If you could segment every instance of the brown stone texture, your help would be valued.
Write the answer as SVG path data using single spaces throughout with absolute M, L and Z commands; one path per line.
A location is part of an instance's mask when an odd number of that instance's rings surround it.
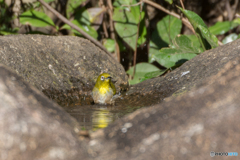
M 210 159 L 210 152 L 239 152 L 240 140 L 238 136 L 240 131 L 239 105 L 240 101 L 239 95 L 240 89 L 240 39 L 230 43 L 202 53 L 173 71 L 164 76 L 148 80 L 130 87 L 127 93 L 117 100 L 115 104 L 134 106 L 146 106 L 114 122 L 106 128 L 90 134 L 90 139 L 79 139 L 78 135 L 80 130 L 78 123 L 59 106 L 48 99 L 40 92 L 47 88 L 63 93 L 70 90 L 79 89 L 79 95 L 90 92 L 95 79 L 101 71 L 108 71 L 120 80 L 116 84 L 119 91 L 121 85 L 127 88 L 127 78 L 121 66 L 105 53 L 101 51 L 88 41 L 75 37 L 54 37 L 35 35 L 21 36 L 14 36 L 0 37 L 0 62 L 8 66 L 12 71 L 1 65 L 0 70 L 0 119 L 0 159 L 45 159 L 103 159 L 107 160 L 120 159 L 136 160 L 147 159 L 151 160 L 162 159 L 174 159 L 181 160 L 192 159 L 201 160 Z M 213 157 L 217 159 L 222 157 Z
M 13 35 L 9 36 L 0 36 L 0 63 L 4 64 L 13 69 L 29 83 L 45 93 L 49 97 L 57 101 L 64 101 L 66 97 L 70 98 L 74 96 L 85 95 L 89 96 L 98 76 L 103 72 L 107 72 L 117 81 L 115 84 L 117 91 L 123 90 L 128 87 L 127 76 L 122 66 L 113 58 L 97 47 L 88 40 L 82 38 L 71 36 L 55 36 L 33 35 Z
M 160 103 L 163 99 L 172 95 L 176 96 L 184 93 L 188 91 L 193 87 L 207 78 L 218 73 L 219 69 L 220 71 L 226 63 L 235 59 L 239 57 L 240 51 L 239 47 L 240 45 L 240 39 L 228 44 L 204 52 L 183 64 L 182 66 L 165 75 L 165 76 L 160 77 L 144 81 L 141 83 L 131 86 L 126 96 L 123 94 L 124 100 L 118 99 L 119 103 L 125 103 L 131 106 L 147 106 L 155 104 Z
M 38 159 L 51 160 L 66 159 L 75 160 L 79 157 L 88 157 L 87 153 L 84 149 L 84 145 L 80 143 L 78 134 L 81 129 L 76 120 L 74 119 L 59 106 L 50 100 L 39 91 L 34 88 L 27 83 L 20 77 L 5 67 L 0 64 L 0 120 L 0 160 L 29 160 Z
M 90 143 L 90 149 L 99 154 L 96 159 L 121 159 L 142 160 L 146 159 L 150 160 L 161 159 L 175 159 L 180 160 L 193 159 L 197 160 L 210 159 L 210 151 L 221 152 L 239 152 L 240 141 L 239 137 L 240 127 L 240 97 L 240 57 L 229 62 L 215 75 L 199 82 L 197 86 L 187 93 L 176 97 L 172 96 L 161 103 L 150 107 L 141 109 L 112 124 L 108 127 L 93 134 Z M 219 159 L 224 158 L 215 156 L 214 159 Z

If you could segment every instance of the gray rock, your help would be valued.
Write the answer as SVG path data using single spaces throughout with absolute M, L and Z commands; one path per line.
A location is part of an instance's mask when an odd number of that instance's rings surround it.
M 196 58 L 181 67 L 175 72 L 178 76 L 178 80 L 172 80 L 177 81 L 184 87 L 188 81 L 189 85 L 193 85 L 191 91 L 177 96 L 173 96 L 166 99 L 162 103 L 146 108 L 141 109 L 117 121 L 104 129 L 92 134 L 92 139 L 89 144 L 89 149 L 98 154 L 95 159 L 121 159 L 142 160 L 146 159 L 150 160 L 161 159 L 176 159 L 180 160 L 193 159 L 199 160 L 206 159 L 210 159 L 210 152 L 239 152 L 240 141 L 239 137 L 240 127 L 240 97 L 240 57 L 234 54 L 239 52 L 237 45 L 239 41 L 234 42 L 231 51 L 229 49 L 231 45 L 223 46 L 213 50 L 203 53 L 203 56 L 209 58 L 202 62 Z M 189 75 L 189 81 L 185 77 L 185 84 L 181 77 L 181 71 L 187 71 L 187 70 L 201 70 L 198 77 L 193 73 Z M 218 64 L 231 59 L 221 70 Z M 192 69 L 191 66 L 198 67 L 192 63 L 199 61 L 199 68 Z M 225 52 L 225 58 L 221 52 Z M 214 76 L 209 76 L 211 72 Z M 229 48 L 228 52 L 225 48 Z M 207 64 L 204 68 L 203 64 Z M 214 72 L 208 70 L 216 70 Z M 220 70 L 217 74 L 217 70 Z
M 240 130 L 239 107 L 240 101 L 239 97 L 240 87 L 240 63 L 239 52 L 240 39 L 232 43 L 207 51 L 187 62 L 179 68 L 163 77 L 148 80 L 140 84 L 134 85 L 123 98 L 122 103 L 133 105 L 155 105 L 150 107 L 141 109 L 115 122 L 108 127 L 91 134 L 91 139 L 88 143 L 86 140 L 79 141 L 77 133 L 80 129 L 75 120 L 71 119 L 67 113 L 47 99 L 38 91 L 26 83 L 19 77 L 2 66 L 0 68 L 0 99 L 2 103 L 0 106 L 0 135 L 1 159 L 32 159 L 32 157 L 39 159 L 81 159 L 95 158 L 96 159 L 134 159 L 138 160 L 145 159 L 178 159 L 182 160 L 189 159 L 210 159 L 210 151 L 221 152 L 234 152 L 238 151 L 240 141 L 238 134 Z M 61 62 L 59 66 L 59 70 L 54 70 L 51 67 L 46 69 L 47 77 L 37 76 L 45 80 L 38 84 L 36 77 L 32 76 L 28 79 L 25 71 L 20 67 L 29 63 L 20 64 L 21 59 L 15 59 L 11 65 L 11 58 L 6 53 L 14 53 L 16 56 L 19 51 L 12 46 L 13 37 L 10 41 L 3 41 L 5 44 L 1 46 L 0 51 L 4 52 L 4 45 L 6 45 L 8 50 L 1 57 L 5 63 L 16 71 L 21 75 L 29 82 L 41 90 L 41 84 L 46 83 L 44 87 L 55 87 L 52 79 L 59 80 L 58 78 L 50 76 L 59 73 L 57 77 L 63 75 L 70 79 L 66 73 L 68 70 L 61 69 L 65 64 L 63 59 L 51 58 L 51 63 L 47 58 L 40 63 L 42 57 L 38 58 L 40 67 L 43 64 L 55 64 L 56 59 Z M 50 41 L 42 42 L 45 36 L 41 36 L 34 45 L 39 45 L 48 48 L 43 52 L 49 52 L 51 56 L 56 57 L 58 47 L 51 50 Z M 67 85 L 60 83 L 54 88 L 61 91 L 62 86 L 64 91 L 74 86 L 72 82 Z M 41 55 L 42 49 L 38 46 L 33 50 L 36 57 Z M 29 53 L 29 49 L 19 47 L 21 52 Z M 30 75 L 41 74 L 33 69 Z M 57 39 L 58 40 L 64 45 L 64 41 Z M 80 83 L 89 81 L 84 79 Z M 99 64 L 102 63 L 100 58 L 98 60 Z M 66 56 L 60 49 L 60 53 Z M 59 74 L 62 70 L 64 74 Z M 47 79 L 49 75 L 51 80 Z M 35 65 L 33 63 L 30 68 Z
M 10 36 L 0 36 L 0 62 L 13 69 L 29 83 L 45 93 L 50 98 L 60 102 L 68 98 L 69 99 L 73 98 L 78 99 L 80 94 L 81 95 L 89 96 L 97 78 L 101 72 L 107 72 L 117 81 L 115 85 L 118 92 L 119 90 L 128 88 L 128 79 L 124 69 L 116 60 L 97 47 L 88 40 L 82 38 L 71 36 L 55 36 L 33 35 L 12 35 Z
M 23 79 L 0 64 L 0 132 L 0 160 L 42 160 L 40 159 L 48 160 L 64 160 L 66 159 L 75 160 L 82 156 L 83 160 L 88 158 L 87 152 L 84 148 L 84 144 L 79 141 L 78 134 L 80 130 L 80 127 L 76 121 L 59 106 L 48 99 L 39 91 L 23 81 Z
M 124 96 L 124 103 L 126 103 L 130 106 L 147 106 L 159 103 L 165 98 L 173 95 L 176 96 L 184 93 L 189 91 L 193 87 L 204 80 L 211 76 L 216 74 L 223 68 L 226 63 L 235 59 L 239 56 L 240 52 L 239 47 L 240 43 L 240 39 L 227 44 L 205 52 L 197 56 L 183 64 L 182 66 L 169 73 L 164 76 L 144 81 L 144 82 L 131 86 L 126 96 Z M 121 103 L 121 100 L 118 101 Z

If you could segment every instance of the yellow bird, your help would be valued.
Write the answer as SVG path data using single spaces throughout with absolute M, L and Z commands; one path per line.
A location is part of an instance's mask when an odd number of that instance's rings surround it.
M 93 97 L 94 103 L 105 104 L 112 104 L 112 98 L 116 93 L 115 85 L 113 84 L 111 80 L 113 78 L 107 73 L 102 73 L 102 74 L 98 76 L 96 83 L 92 91 L 92 95 Z

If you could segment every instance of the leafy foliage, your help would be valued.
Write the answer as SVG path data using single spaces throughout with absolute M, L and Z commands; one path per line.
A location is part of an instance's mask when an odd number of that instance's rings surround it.
M 140 13 L 140 8 L 139 6 L 129 7 L 125 7 L 119 6 L 114 9 L 113 19 L 114 21 L 115 28 L 119 36 L 130 46 L 132 50 L 135 50 L 136 46 L 137 37 L 138 27 L 138 23 L 140 23 L 141 24 L 140 29 L 141 32 L 139 33 L 138 44 L 140 45 L 146 41 L 146 34 L 147 34 L 145 25 L 144 24 L 143 18 L 145 14 L 144 12 Z M 116 6 L 126 4 L 125 0 L 124 2 L 119 1 L 118 5 Z M 141 23 L 139 22 L 139 18 L 141 15 Z M 133 4 L 131 3 L 127 3 L 128 5 Z
M 132 84 L 130 85 L 138 83 L 144 80 L 141 79 L 147 80 L 145 79 L 154 78 L 152 77 L 160 74 L 161 74 L 165 72 L 165 70 L 161 70 L 155 66 L 151 64 L 147 63 L 140 63 L 136 64 L 136 73 L 135 71 L 134 79 L 128 81 L 130 82 L 128 83 Z M 128 74 L 133 76 L 134 67 L 131 67 L 127 72 Z M 155 73 L 160 73 L 158 74 Z
M 201 44 L 204 50 L 215 48 L 218 46 L 218 40 L 215 35 L 211 34 L 207 26 L 201 18 L 195 13 L 191 11 L 182 9 L 181 7 L 178 7 L 184 14 L 188 19 L 192 25 Z
M 16 34 L 16 32 L 20 29 L 16 28 L 12 28 L 11 26 L 11 22 L 14 18 L 11 12 L 10 14 L 7 6 L 4 1 L 5 0 L 0 0 L 0 35 L 3 35 Z
M 112 39 L 105 39 L 103 43 L 104 47 L 110 52 L 113 52 L 115 49 L 115 41 Z
M 55 25 L 51 18 L 46 15 L 45 13 L 36 11 L 37 10 L 30 10 L 25 12 L 20 15 L 20 23 L 29 25 L 37 27 L 44 27 L 51 26 L 55 26 Z
M 172 16 L 169 15 L 165 17 L 157 23 L 156 30 L 154 30 L 151 36 L 150 46 L 149 53 L 149 61 L 150 63 L 156 60 L 154 57 L 155 57 L 155 54 L 158 54 L 160 49 L 164 47 L 169 47 L 167 46 L 172 45 L 172 40 L 180 33 L 182 26 L 182 21 Z

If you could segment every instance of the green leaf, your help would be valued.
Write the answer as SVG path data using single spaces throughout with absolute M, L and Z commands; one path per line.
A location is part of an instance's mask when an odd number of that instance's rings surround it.
M 235 25 L 237 26 L 240 25 L 240 18 L 237 18 L 232 21 L 234 25 L 232 26 L 236 26 Z
M 171 0 L 164 0 L 170 4 L 172 4 L 174 2 Z
M 224 43 L 222 44 L 226 44 L 235 40 L 239 38 L 237 34 L 235 33 L 233 33 L 229 35 L 224 38 L 222 42 Z
M 214 25 L 210 27 L 209 28 L 210 32 L 215 35 L 222 35 L 229 31 L 231 28 L 231 23 L 228 21 L 224 21 L 226 22 L 218 22 Z
M 193 34 L 191 35 L 184 35 L 189 38 L 193 44 L 193 47 L 197 48 L 201 48 L 201 49 L 203 53 L 203 50 L 197 36 Z
M 121 51 L 126 51 L 126 47 L 123 45 L 122 41 L 118 39 L 117 42 L 119 46 L 120 51 L 123 52 Z
M 188 10 L 184 10 L 180 7 L 178 7 L 184 14 L 188 19 L 192 25 L 201 44 L 204 50 L 209 49 L 216 48 L 218 45 L 218 40 L 215 35 L 211 34 L 206 25 L 200 16 L 193 12 Z
M 113 17 L 115 28 L 119 36 L 134 50 L 135 50 L 136 46 L 137 31 L 139 20 L 140 11 L 139 6 L 135 6 L 133 7 L 125 8 L 119 7 L 115 8 Z
M 103 44 L 106 49 L 110 52 L 114 52 L 115 50 L 115 41 L 112 39 L 105 39 L 104 41 L 103 39 Z
M 136 71 L 134 77 L 134 79 L 133 80 L 129 80 L 129 82 L 131 85 L 134 84 L 139 83 L 141 80 L 141 78 L 144 78 L 145 74 L 150 72 L 159 71 L 161 70 L 159 69 L 155 66 L 151 64 L 147 63 L 139 63 L 137 64 L 136 65 Z M 127 72 L 128 74 L 133 76 L 133 73 L 134 67 L 131 67 Z
M 47 3 L 54 2 L 54 0 L 43 0 Z
M 155 55 L 155 57 L 158 63 L 159 63 L 167 68 L 172 68 L 170 67 L 178 66 L 195 57 L 197 55 L 193 53 L 181 53 L 179 50 L 167 48 L 163 48 L 165 49 L 161 49 L 159 54 Z
M 12 31 L 6 30 L 0 30 L 0 35 L 8 35 L 17 34 L 18 29 L 16 29 Z
M 91 26 L 97 30 L 100 27 L 101 23 L 102 23 L 104 10 L 101 8 L 91 8 L 85 9 L 83 6 L 83 8 L 79 10 L 75 13 L 75 17 L 74 19 L 79 21 L 82 24 L 86 25 Z
M 204 26 L 199 25 L 198 28 L 199 28 L 201 33 L 201 37 L 204 37 L 204 41 L 205 39 L 211 46 L 211 48 L 207 48 L 205 49 L 209 49 L 216 48 L 218 45 L 218 41 L 217 37 L 209 32 L 208 28 L 202 27 Z
M 141 44 L 145 43 L 147 34 L 147 29 L 145 23 L 144 16 L 145 18 L 145 12 L 141 12 L 141 18 L 142 18 L 140 23 L 139 30 L 138 45 L 143 45 Z
M 166 16 L 161 20 L 157 23 L 157 26 L 155 31 L 153 31 L 150 41 L 149 58 L 149 62 L 151 62 L 155 61 L 154 56 L 154 54 L 157 54 L 161 48 L 166 47 L 167 47 L 172 44 L 172 40 L 180 33 L 182 26 L 182 21 L 172 16 L 168 15 L 169 16 Z
M 96 39 L 97 39 L 98 35 L 97 31 L 90 26 L 86 25 L 84 25 L 80 24 L 77 20 L 75 20 L 71 21 L 71 22 L 76 25 L 81 29 L 92 37 Z M 76 35 L 81 36 L 82 36 L 81 33 L 80 33 L 76 30 L 71 28 L 68 24 L 66 24 L 62 26 L 61 29 L 63 29 L 72 30 Z
M 222 35 L 229 31 L 230 30 L 238 26 L 239 24 L 240 26 L 240 20 L 237 20 L 240 18 L 236 19 L 230 22 L 231 21 L 218 22 L 214 25 L 210 27 L 209 28 L 210 32 L 215 35 Z
M 75 11 L 82 3 L 86 2 L 86 0 L 68 0 L 67 3 L 66 11 L 66 15 L 68 19 L 72 16 Z
M 121 7 L 123 5 L 128 6 L 134 4 L 138 3 L 137 2 L 136 0 L 130 0 L 132 1 L 126 0 L 115 0 L 113 4 L 114 7 Z
M 163 70 L 156 71 L 150 72 L 145 74 L 143 78 L 141 78 L 140 82 L 145 81 L 145 80 L 157 77 L 163 74 L 163 72 L 164 74 L 167 69 L 165 69 Z
M 193 12 L 188 10 L 184 10 L 180 7 L 178 7 L 184 14 L 188 19 L 194 28 L 195 32 L 196 30 L 197 29 L 199 25 L 201 25 L 206 28 L 207 28 L 207 26 L 204 22 L 200 16 Z
M 51 26 L 55 26 L 55 25 L 50 17 L 48 17 L 45 13 L 36 11 L 34 10 L 30 10 L 25 12 L 20 15 L 20 23 L 24 24 L 28 24 L 35 27 L 42 27 Z
M 177 37 L 173 40 L 173 44 L 172 48 L 162 48 L 159 53 L 155 54 L 154 57 L 158 63 L 167 68 L 172 68 L 170 67 L 178 66 L 191 59 L 203 51 L 199 46 L 199 48 L 194 46 L 193 47 L 193 43 L 187 36 L 183 35 L 180 35 L 182 36 Z
M 180 35 L 182 36 L 177 36 L 173 41 L 174 48 L 178 48 L 182 50 L 190 50 L 194 52 L 195 48 L 193 48 L 193 44 L 190 39 L 186 36 L 184 35 Z
M 84 7 L 80 8 L 82 9 L 77 10 L 75 14 L 74 19 L 78 21 L 82 24 L 87 25 L 91 25 L 90 15 L 86 8 Z

